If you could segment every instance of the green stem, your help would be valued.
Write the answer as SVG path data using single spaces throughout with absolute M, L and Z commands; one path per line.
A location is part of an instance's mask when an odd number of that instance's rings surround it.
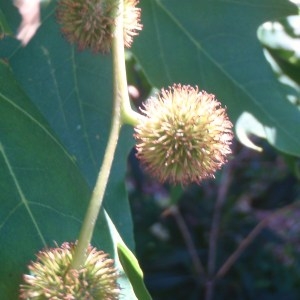
M 71 268 L 77 269 L 84 264 L 86 257 L 86 251 L 91 241 L 94 229 L 102 204 L 104 195 L 113 161 L 121 127 L 123 120 L 131 120 L 130 113 L 128 114 L 123 112 L 125 107 L 127 112 L 129 103 L 129 98 L 127 90 L 127 85 L 124 50 L 123 39 L 123 0 L 120 0 L 116 13 L 117 17 L 115 31 L 113 41 L 113 62 L 114 84 L 114 104 L 111 129 L 102 165 L 92 195 L 90 202 L 79 236 L 77 245 L 72 263 Z
M 126 67 L 125 58 L 124 45 L 122 40 L 122 43 L 116 43 L 114 51 L 119 54 L 116 57 L 117 63 L 119 67 L 118 72 L 120 73 L 118 74 L 119 80 L 119 92 L 120 90 L 122 96 L 121 105 L 121 112 L 122 124 L 128 124 L 134 126 L 138 124 L 139 120 L 142 116 L 138 113 L 133 110 L 132 110 L 129 97 L 128 90 L 127 82 Z M 122 35 L 123 37 L 123 33 L 122 31 Z
M 138 124 L 143 117 L 144 116 L 138 113 L 133 110 L 132 110 L 131 106 L 127 107 L 124 105 L 122 105 L 121 112 L 122 120 L 122 124 L 126 124 L 134 126 L 138 125 Z

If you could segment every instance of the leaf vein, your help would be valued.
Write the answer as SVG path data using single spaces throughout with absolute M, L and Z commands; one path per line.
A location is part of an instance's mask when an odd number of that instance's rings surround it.
M 73 76 L 75 93 L 78 104 L 79 109 L 80 113 L 80 118 L 82 123 L 81 125 L 83 129 L 83 137 L 86 143 L 88 150 L 89 155 L 92 161 L 95 170 L 97 170 L 97 167 L 96 160 L 93 154 L 92 149 L 87 132 L 86 123 L 83 110 L 82 104 L 82 100 L 80 96 L 78 85 L 77 72 L 75 60 L 74 49 L 74 47 L 72 47 L 72 64 Z
M 25 207 L 32 222 L 44 246 L 46 247 L 46 242 L 44 237 L 31 210 L 29 204 L 28 200 L 27 200 L 25 195 L 17 178 L 16 174 L 15 174 L 12 166 L 1 142 L 0 143 L 0 151 L 2 154 L 5 163 L 7 167 L 18 192 L 21 202 Z M 12 215 L 15 210 L 16 212 L 17 207 L 16 206 L 12 213 Z

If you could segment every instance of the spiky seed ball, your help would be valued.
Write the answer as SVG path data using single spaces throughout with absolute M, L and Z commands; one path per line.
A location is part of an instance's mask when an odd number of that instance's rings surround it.
M 119 299 L 120 290 L 117 281 L 118 275 L 114 266 L 113 260 L 108 258 L 108 255 L 102 251 L 97 251 L 96 248 L 88 247 L 87 256 L 84 266 L 80 270 L 69 269 L 75 250 L 75 245 L 72 243 L 64 243 L 61 247 L 48 249 L 39 252 L 37 256 L 37 260 L 29 265 L 30 275 L 24 275 L 24 283 L 20 287 L 20 298 L 30 300 L 62 299 L 111 300 L 115 300 Z
M 111 47 L 113 29 L 115 20 L 114 12 L 117 5 L 117 0 L 59 0 L 57 8 L 57 19 L 61 26 L 61 30 L 70 43 L 77 43 L 79 50 L 90 49 L 94 52 L 100 52 L 105 53 L 109 51 Z
M 184 185 L 194 182 L 199 183 L 205 178 L 213 177 L 215 172 L 226 162 L 226 156 L 231 153 L 230 146 L 233 135 L 231 130 L 232 124 L 229 120 L 225 110 L 215 98 L 215 96 L 204 91 L 199 91 L 197 86 L 196 88 L 186 85 L 175 84 L 167 90 L 162 89 L 160 93 L 155 97 L 150 98 L 144 105 L 144 109 L 141 109 L 145 116 L 135 128 L 135 133 L 137 156 L 148 171 L 161 182 L 167 181 L 174 184 L 180 183 Z
M 77 43 L 79 50 L 90 49 L 95 53 L 107 53 L 111 49 L 116 16 L 116 10 L 119 0 L 59 0 L 57 8 L 57 19 L 61 26 L 61 30 L 70 43 Z M 137 0 L 125 0 L 123 17 L 124 23 L 124 43 L 126 47 L 130 47 L 134 36 L 137 35 L 137 31 L 142 29 L 142 25 L 140 25 L 140 9 L 135 7 L 138 2 Z
M 141 9 L 136 7 L 139 2 L 138 0 L 124 0 L 123 26 L 124 32 L 123 31 L 124 39 L 124 43 L 125 47 L 130 48 L 133 41 L 134 36 L 138 36 L 138 31 L 142 30 L 141 17 Z

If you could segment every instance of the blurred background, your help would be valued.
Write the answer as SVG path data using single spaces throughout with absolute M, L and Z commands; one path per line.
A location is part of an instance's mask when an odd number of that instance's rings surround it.
M 201 185 L 179 186 L 162 185 L 146 174 L 135 157 L 135 149 L 131 151 L 128 161 L 127 184 L 134 222 L 137 256 L 143 270 L 147 287 L 155 300 L 182 299 L 273 299 L 300 299 L 300 211 L 299 200 L 300 196 L 299 171 L 298 166 L 300 161 L 290 156 L 286 156 L 278 152 L 265 141 L 253 136 L 252 141 L 264 150 L 259 152 L 247 148 L 235 140 L 232 146 L 232 154 L 228 162 L 214 179 L 203 181 Z M 129 91 L 136 107 L 142 106 L 142 102 L 153 92 L 134 58 L 128 55 L 127 63 L 130 87 Z

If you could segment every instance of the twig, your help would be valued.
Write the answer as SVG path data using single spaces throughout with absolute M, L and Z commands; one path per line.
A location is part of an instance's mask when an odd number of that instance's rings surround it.
M 211 300 L 213 296 L 214 284 L 214 277 L 216 261 L 217 247 L 217 241 L 219 232 L 219 228 L 221 216 L 221 211 L 225 202 L 227 194 L 231 181 L 231 165 L 229 162 L 224 169 L 222 174 L 220 187 L 218 193 L 217 199 L 215 204 L 211 229 L 209 239 L 208 265 L 208 280 L 206 284 L 206 291 L 205 300 Z
M 186 245 L 192 261 L 196 275 L 203 278 L 205 274 L 204 268 L 199 257 L 195 246 L 192 239 L 191 235 L 183 218 L 179 210 L 178 209 L 177 205 L 173 205 L 167 209 L 168 210 L 164 212 L 164 216 L 168 215 L 166 214 L 171 214 L 175 219 L 181 232 L 183 238 Z
M 248 235 L 240 244 L 236 250 L 231 254 L 222 266 L 218 271 L 214 279 L 219 279 L 223 277 L 237 260 L 243 252 L 249 245 L 257 236 L 261 231 L 264 227 L 266 227 L 269 221 L 273 218 L 279 213 L 282 213 L 291 209 L 292 208 L 294 208 L 299 205 L 299 201 L 291 204 L 277 210 L 272 213 L 259 222 Z

